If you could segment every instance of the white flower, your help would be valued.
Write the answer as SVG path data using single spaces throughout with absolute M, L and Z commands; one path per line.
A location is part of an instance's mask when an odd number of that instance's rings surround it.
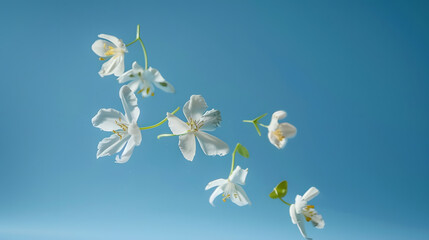
M 206 186 L 205 190 L 215 187 L 217 187 L 210 197 L 209 201 L 212 206 L 214 206 L 213 202 L 215 198 L 221 194 L 224 196 L 223 201 L 225 202 L 227 198 L 239 206 L 244 206 L 248 204 L 251 204 L 249 199 L 244 190 L 240 185 L 245 185 L 245 180 L 249 169 L 242 170 L 238 165 L 227 179 L 218 179 L 211 182 Z
M 116 76 L 120 76 L 124 71 L 124 55 L 127 51 L 126 46 L 123 41 L 114 36 L 109 35 L 105 34 L 99 34 L 98 37 L 106 40 L 99 39 L 94 42 L 92 46 L 92 50 L 99 56 L 100 56 L 100 60 L 105 60 L 105 58 L 111 58 L 103 64 L 100 71 L 99 70 L 99 75 L 102 77 L 113 74 Z
M 185 159 L 192 161 L 195 155 L 196 149 L 196 144 L 195 137 L 197 138 L 204 153 L 210 156 L 218 155 L 222 156 L 227 154 L 229 152 L 229 148 L 227 144 L 219 139 L 203 131 L 213 131 L 219 126 L 221 119 L 220 111 L 213 109 L 205 112 L 207 106 L 203 97 L 199 95 L 192 95 L 189 101 L 184 104 L 183 112 L 188 121 L 187 124 L 174 115 L 167 112 L 168 124 L 174 135 L 179 135 L 179 147 Z
M 279 149 L 283 149 L 287 142 L 287 138 L 291 138 L 295 136 L 297 131 L 295 127 L 292 125 L 288 123 L 278 123 L 278 120 L 282 119 L 286 117 L 286 112 L 281 110 L 273 113 L 270 124 L 269 123 L 268 130 L 268 137 L 270 142 Z
M 174 93 L 175 91 L 174 87 L 162 77 L 158 70 L 150 67 L 146 70 L 141 67 L 136 61 L 132 65 L 132 69 L 128 71 L 121 75 L 118 79 L 119 83 L 123 83 L 131 81 L 128 85 L 134 92 L 138 89 L 140 90 L 136 93 L 141 93 L 143 97 L 153 96 L 155 90 L 154 85 L 159 88 L 166 92 L 170 93 Z
M 114 109 L 101 109 L 92 119 L 92 123 L 94 127 L 97 127 L 104 131 L 114 132 L 111 136 L 102 140 L 98 145 L 97 158 L 111 155 L 119 152 L 126 145 L 121 157 L 116 156 L 116 163 L 126 163 L 132 155 L 134 147 L 140 145 L 142 138 L 140 130 L 136 122 L 137 122 L 140 112 L 137 103 L 137 99 L 135 95 L 127 85 L 121 87 L 119 94 L 125 113 L 125 115 Z
M 319 190 L 312 186 L 303 196 L 298 195 L 296 196 L 295 203 L 290 206 L 290 214 L 292 222 L 297 225 L 303 237 L 307 239 L 312 239 L 307 237 L 304 224 L 304 220 L 312 222 L 313 226 L 320 229 L 324 228 L 325 223 L 321 215 L 315 210 L 313 205 L 307 205 L 307 202 L 315 197 L 319 194 Z

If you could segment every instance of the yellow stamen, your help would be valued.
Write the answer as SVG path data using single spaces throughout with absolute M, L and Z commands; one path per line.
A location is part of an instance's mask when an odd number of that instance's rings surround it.
M 283 134 L 280 129 L 278 129 L 274 131 L 274 136 L 280 141 L 281 141 L 286 138 L 283 136 Z
M 154 96 L 154 93 L 152 93 L 151 96 Z
M 99 59 L 100 61 L 104 61 L 106 59 L 101 57 Z
M 150 87 L 149 86 L 146 90 L 146 92 L 148 95 L 150 91 Z
M 117 131 L 113 130 L 112 132 L 116 134 L 120 137 L 120 141 L 122 139 L 122 135 L 120 135 Z
M 308 223 L 311 219 L 310 217 L 309 217 L 307 217 L 305 218 Z
M 137 92 L 139 94 L 145 90 L 145 88 L 143 88 Z
M 108 46 L 105 44 L 103 45 L 104 49 L 108 51 L 105 51 L 105 55 L 107 56 L 111 56 L 115 54 L 115 50 L 112 46 Z
M 226 199 L 230 198 L 230 194 L 229 194 L 222 199 L 224 203 L 225 201 L 226 203 Z

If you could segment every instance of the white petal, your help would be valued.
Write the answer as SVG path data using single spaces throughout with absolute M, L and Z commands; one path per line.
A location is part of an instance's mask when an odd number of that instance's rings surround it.
M 183 112 L 189 123 L 190 119 L 197 120 L 199 120 L 207 107 L 207 105 L 204 99 L 201 95 L 192 95 L 189 101 L 185 103 L 184 107 L 183 108 Z
M 120 76 L 124 73 L 124 56 L 123 54 L 119 54 L 114 56 L 115 57 L 118 59 L 118 63 L 115 69 L 114 70 L 114 75 L 119 77 Z
M 111 135 L 111 136 L 100 141 L 98 145 L 97 158 L 106 156 L 110 156 L 117 153 L 118 152 L 122 149 L 127 141 L 130 137 L 129 135 L 125 135 L 121 138 L 116 134 Z
M 276 147 L 279 149 L 280 149 L 284 148 L 287 142 L 287 138 L 283 138 L 281 141 L 274 133 L 274 131 L 269 131 L 268 134 L 269 141 Z
M 302 198 L 306 201 L 309 201 L 315 197 L 320 193 L 318 189 L 314 187 L 311 187 L 311 188 L 307 190 L 305 194 L 304 194 Z
M 236 166 L 236 167 L 229 178 L 230 181 L 236 184 L 245 185 L 245 181 L 248 171 L 248 169 L 243 170 L 240 166 Z
M 134 80 L 127 84 L 127 85 L 131 90 L 132 92 L 136 92 L 139 88 L 141 85 L 141 81 L 139 80 Z
M 115 130 L 120 129 L 120 126 L 115 122 L 121 122 L 122 119 L 125 119 L 124 115 L 118 111 L 114 109 L 100 109 L 96 115 L 92 118 L 92 122 L 93 126 L 101 129 L 105 131 L 111 131 Z
M 105 54 L 106 50 L 110 48 L 108 47 L 116 47 L 111 43 L 110 42 L 103 40 L 99 39 L 95 41 L 91 47 L 95 54 L 96 53 L 98 56 L 103 57 L 108 57 Z
M 119 83 L 123 83 L 127 82 L 131 80 L 138 80 L 137 76 L 134 73 L 133 69 L 131 69 L 124 73 L 120 76 L 119 76 L 117 80 L 118 80 Z
M 196 136 L 204 153 L 207 155 L 212 156 L 216 155 L 223 156 L 229 153 L 229 148 L 227 144 L 218 138 L 204 132 L 200 131 L 198 131 L 197 133 L 196 131 Z
M 319 214 L 312 216 L 311 221 L 314 227 L 318 228 L 319 229 L 323 229 L 325 225 L 325 223 L 321 215 Z
M 296 215 L 295 204 L 291 204 L 290 207 L 289 211 L 292 223 L 295 224 L 297 223 L 297 219 Z
M 102 77 L 110 75 L 115 73 L 116 72 L 116 68 L 122 64 L 123 66 L 123 57 L 122 59 L 115 55 L 103 64 L 100 71 L 99 70 L 99 75 Z
M 122 153 L 121 157 L 117 156 L 116 155 L 115 161 L 116 159 L 115 163 L 126 163 L 130 158 L 136 145 L 135 141 L 134 143 L 134 138 L 130 138 L 128 141 L 126 146 L 123 152 Z
M 236 193 L 232 195 L 234 195 L 234 196 L 230 196 L 231 201 L 239 206 L 244 206 L 250 204 L 251 204 L 249 199 L 247 195 L 242 187 L 238 185 L 235 185 L 236 191 Z M 237 194 L 236 197 L 235 194 L 236 194 Z
M 123 42 L 116 37 L 111 35 L 103 34 L 99 34 L 98 37 L 101 38 L 105 39 L 111 42 L 117 47 L 121 47 L 123 44 Z
M 224 184 L 228 181 L 225 179 L 219 179 L 209 182 L 205 188 L 205 190 L 207 190 L 211 188 L 219 186 Z
M 295 199 L 295 209 L 298 214 L 301 214 L 303 209 L 303 208 L 307 206 L 307 201 L 303 199 L 304 198 L 300 195 L 297 195 Z
M 170 113 L 167 113 L 168 125 L 170 128 L 173 134 L 179 135 L 185 133 L 190 129 L 188 125 L 180 119 L 174 115 Z
M 153 83 L 157 87 L 166 92 L 170 93 L 174 93 L 175 91 L 174 87 L 168 82 L 164 79 L 157 69 L 149 67 L 148 69 L 144 71 L 143 78 L 145 80 Z
M 136 74 L 140 77 L 144 72 L 143 66 L 142 68 L 140 65 L 136 62 L 138 61 L 134 61 L 132 65 L 132 68 L 135 74 Z
M 196 149 L 196 145 L 195 138 L 194 134 L 190 133 L 187 134 L 179 136 L 179 147 L 185 159 L 192 161 L 195 155 Z
M 220 111 L 213 109 L 212 110 L 205 112 L 199 121 L 204 123 L 202 124 L 205 124 L 199 129 L 206 131 L 212 131 L 216 129 L 219 126 L 222 119 L 221 118 Z
M 287 115 L 287 113 L 285 111 L 281 110 L 274 112 L 272 116 L 272 118 L 276 118 L 278 120 L 284 119 Z
M 292 125 L 288 123 L 280 123 L 278 129 L 280 129 L 280 130 L 285 138 L 291 138 L 295 136 L 297 132 L 296 128 Z
M 292 222 L 297 225 L 303 237 L 307 239 L 309 239 L 311 238 L 308 238 L 305 229 L 305 220 L 303 215 L 301 214 L 297 214 L 296 209 L 295 211 L 295 206 L 293 203 L 290 207 L 290 214 Z
M 216 197 L 223 193 L 223 191 L 221 187 L 219 187 L 221 186 L 217 187 L 210 197 L 209 201 L 212 206 L 214 206 L 213 202 Z
M 121 87 L 119 94 L 125 113 L 126 118 L 129 123 L 133 122 L 137 122 L 140 113 L 140 109 L 138 108 L 137 99 L 135 95 L 131 89 L 126 85 L 125 85 Z
M 131 136 L 133 138 L 133 142 L 134 142 L 136 146 L 139 146 L 141 142 L 142 138 L 141 133 L 141 131 L 136 122 L 132 122 L 128 127 L 128 132 Z

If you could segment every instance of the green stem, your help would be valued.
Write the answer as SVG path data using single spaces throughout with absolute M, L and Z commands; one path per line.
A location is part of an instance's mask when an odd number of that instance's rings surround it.
M 167 117 L 163 119 L 163 120 L 156 124 L 151 126 L 145 127 L 141 127 L 140 130 L 145 130 L 155 128 L 161 125 L 165 122 L 167 121 Z M 181 108 L 179 107 L 177 107 L 171 114 L 175 115 L 174 114 Z
M 282 202 L 289 206 L 291 205 L 291 204 L 285 201 L 281 198 L 279 198 Z
M 231 170 L 229 175 L 230 177 L 233 172 L 235 163 L 235 155 L 239 145 L 239 144 L 238 142 L 232 154 L 232 159 Z
M 263 127 L 268 128 L 268 125 L 266 125 L 259 123 L 259 125 Z
M 163 137 L 179 136 L 181 136 L 189 133 L 187 132 L 180 134 L 161 134 L 157 136 L 157 139 L 159 139 Z
M 147 52 L 144 44 L 140 36 L 140 26 L 138 23 L 137 28 L 136 39 L 130 43 L 126 45 L 127 47 L 133 44 L 138 41 L 139 41 L 142 47 L 144 55 L 145 61 L 145 70 L 149 69 L 148 68 L 148 61 Z

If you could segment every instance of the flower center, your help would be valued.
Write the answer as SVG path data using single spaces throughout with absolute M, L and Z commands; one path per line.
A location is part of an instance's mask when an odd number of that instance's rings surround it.
M 119 130 L 118 131 L 114 130 L 112 132 L 116 134 L 120 137 L 121 140 L 123 136 L 120 134 L 123 134 L 123 132 L 127 132 L 128 130 L 128 126 L 124 123 L 121 122 L 122 119 L 120 117 L 117 122 L 117 120 L 115 120 L 115 122 L 122 130 L 123 131 Z
M 280 141 L 283 141 L 281 140 L 285 139 L 285 137 L 280 129 L 278 129 L 273 132 L 275 133 L 273 133 L 276 138 Z
M 314 205 L 307 205 L 307 206 L 303 208 L 303 215 L 304 215 L 307 222 L 311 220 L 313 216 L 317 215 L 317 213 L 314 209 Z
M 196 121 L 191 118 L 190 119 L 189 123 L 188 121 L 187 123 L 188 127 L 189 125 L 191 129 L 189 131 L 195 132 L 199 130 L 204 124 L 204 121 Z

